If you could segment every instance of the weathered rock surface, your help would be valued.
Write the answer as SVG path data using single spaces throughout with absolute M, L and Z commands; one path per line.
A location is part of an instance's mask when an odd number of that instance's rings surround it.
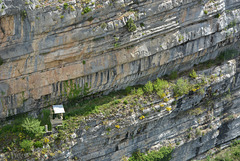
M 34 0 L 27 4 L 21 0 L 4 0 L 0 5 L 2 9 L 0 13 L 0 57 L 5 61 L 0 67 L 0 118 L 5 118 L 12 115 L 38 109 L 52 104 L 61 102 L 66 83 L 73 82 L 81 87 L 87 82 L 91 87 L 92 92 L 106 92 L 145 82 L 146 80 L 153 79 L 175 70 L 185 70 L 200 62 L 216 57 L 219 52 L 229 47 L 239 47 L 239 13 L 240 0 L 217 0 L 213 1 L 205 0 L 193 0 L 131 1 L 127 0 L 123 1 L 100 1 L 89 5 L 92 11 L 82 15 L 82 10 L 87 4 L 81 5 L 75 2 L 71 2 L 74 9 L 58 9 L 50 6 L 37 8 L 38 1 Z M 129 33 L 125 25 L 130 16 L 137 26 L 137 31 Z
M 204 91 L 204 95 L 197 92 L 192 92 L 176 100 L 176 105 L 172 105 L 173 109 L 171 113 L 163 109 L 160 112 L 158 104 L 149 105 L 149 108 L 142 111 L 146 117 L 143 119 L 139 119 L 138 115 L 143 115 L 136 113 L 126 118 L 119 123 L 120 129 L 114 128 L 108 129 L 112 121 L 117 121 L 108 119 L 109 125 L 106 125 L 100 118 L 90 118 L 86 120 L 86 124 L 89 128 L 86 130 L 85 126 L 82 126 L 77 130 L 69 150 L 66 151 L 61 155 L 52 158 L 49 160 L 70 160 L 74 158 L 84 161 L 92 160 L 117 161 L 121 160 L 124 156 L 129 157 L 134 151 L 139 150 L 143 151 L 152 150 L 156 150 L 161 147 L 170 145 L 176 147 L 172 155 L 173 157 L 172 161 L 185 161 L 203 157 L 205 153 L 217 146 L 220 147 L 240 136 L 240 109 L 239 105 L 240 97 L 240 84 L 239 61 L 232 60 L 220 66 L 203 71 L 207 76 L 215 76 L 215 80 L 210 84 L 206 85 Z

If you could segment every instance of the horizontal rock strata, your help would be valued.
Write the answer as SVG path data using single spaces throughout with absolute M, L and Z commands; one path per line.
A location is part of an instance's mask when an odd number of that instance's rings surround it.
M 117 1 L 113 3 L 101 1 L 101 7 L 89 6 L 93 11 L 82 14 L 85 4 L 81 6 L 73 2 L 74 10 L 66 9 L 61 5 L 59 10 L 54 6 L 43 7 L 37 8 L 38 2 L 33 0 L 31 4 L 26 5 L 24 1 L 4 0 L 2 4 L 4 9 L 0 13 L 0 57 L 4 62 L 0 67 L 0 118 L 5 118 L 9 116 L 41 108 L 56 103 L 61 103 L 66 82 L 72 82 L 81 87 L 86 83 L 90 85 L 92 93 L 107 92 L 123 88 L 129 85 L 143 83 L 147 80 L 161 76 L 175 70 L 183 70 L 191 68 L 195 64 L 214 58 L 221 51 L 229 47 L 239 47 L 239 13 L 240 0 L 230 0 L 226 1 L 220 0 L 213 1 L 185 0 L 174 1 L 170 0 L 154 1 L 144 1 L 140 0 L 134 1 Z M 129 18 L 133 19 L 137 27 L 137 31 L 129 32 L 125 24 Z

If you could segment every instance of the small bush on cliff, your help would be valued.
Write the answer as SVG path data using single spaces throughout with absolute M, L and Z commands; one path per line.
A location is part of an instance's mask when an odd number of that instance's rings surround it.
M 179 79 L 178 79 L 176 84 L 173 89 L 175 97 L 176 96 L 183 96 L 181 95 L 186 94 L 188 93 L 190 88 L 190 84 L 189 84 L 188 80 L 185 80 L 181 78 Z
M 81 13 L 83 15 L 91 11 L 91 7 L 90 9 L 87 5 L 87 7 L 85 7 Z
M 33 146 L 33 142 L 29 140 L 24 140 L 20 143 L 20 147 L 24 150 L 23 151 L 29 152 L 30 151 L 32 146 Z
M 23 20 L 24 19 L 27 17 L 27 12 L 24 10 L 23 9 L 20 13 L 20 14 Z
M 133 153 L 132 156 L 133 157 L 130 157 L 128 161 L 170 161 L 171 159 L 171 154 L 173 149 L 170 147 L 163 147 L 157 151 L 153 151 L 146 154 L 142 153 L 138 151 Z
M 37 141 L 33 143 L 34 147 L 37 148 L 42 148 L 43 147 L 43 143 L 41 141 Z
M 128 29 L 129 32 L 133 32 L 137 29 L 136 25 L 135 25 L 133 20 L 131 18 L 127 21 L 126 25 Z
M 157 79 L 155 83 L 154 84 L 154 89 L 157 91 L 165 90 L 169 88 L 170 85 L 169 85 L 168 81 L 160 79 Z
M 64 9 L 67 9 L 68 7 L 68 3 L 64 3 L 63 7 L 64 5 Z
M 151 81 L 147 81 L 149 82 L 146 84 L 145 83 L 144 90 L 144 91 L 148 93 L 149 94 L 151 94 L 153 91 L 153 85 Z
M 43 133 L 44 127 L 42 126 L 40 126 L 40 121 L 37 119 L 30 118 L 26 118 L 23 122 L 22 125 L 23 129 L 26 133 L 32 137 L 41 137 L 44 132 Z
M 194 79 L 198 78 L 197 77 L 197 75 L 194 69 L 193 68 L 192 72 L 189 73 L 189 76 Z

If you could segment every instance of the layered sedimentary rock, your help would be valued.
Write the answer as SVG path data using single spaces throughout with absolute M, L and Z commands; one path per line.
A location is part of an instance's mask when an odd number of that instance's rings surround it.
M 168 95 L 169 101 L 164 103 L 165 107 L 169 106 L 173 109 L 169 112 L 158 103 L 164 100 L 155 98 L 150 102 L 147 105 L 136 105 L 134 112 L 130 115 L 124 115 L 119 112 L 112 117 L 107 118 L 102 114 L 95 115 L 95 117 L 89 117 L 85 119 L 82 125 L 78 127 L 65 144 L 69 147 L 62 150 L 62 154 L 54 153 L 57 154 L 48 160 L 73 160 L 88 161 L 92 160 L 117 161 L 130 156 L 133 152 L 138 151 L 145 152 L 149 150 L 156 150 L 163 146 L 171 146 L 175 148 L 172 154 L 172 161 L 183 161 L 196 159 L 200 159 L 209 154 L 214 151 L 215 147 L 221 148 L 227 146 L 234 139 L 240 138 L 240 110 L 239 103 L 240 99 L 239 94 L 240 85 L 239 60 L 232 60 L 220 66 L 215 67 L 199 72 L 202 76 L 196 79 L 202 80 L 204 74 L 204 79 L 210 80 L 203 88 L 203 92 L 192 91 L 187 94 L 176 99 Z M 144 110 L 138 110 L 144 106 Z M 139 118 L 144 115 L 146 118 Z M 176 104 L 172 103 L 175 99 Z M 116 123 L 119 126 L 116 129 Z M 140 97 L 138 102 L 141 102 Z
M 240 0 L 217 0 L 213 1 L 203 0 L 176 0 L 144 1 L 140 0 L 132 1 L 98 1 L 94 3 L 85 3 L 71 2 L 72 6 L 65 9 L 61 4 L 59 8 L 55 6 L 39 7 L 38 1 L 24 2 L 26 1 L 4 0 L 1 4 L 0 21 L 0 57 L 4 62 L 0 67 L 0 118 L 5 118 L 12 115 L 25 112 L 44 107 L 54 103 L 60 103 L 67 84 L 73 83 L 80 87 L 87 83 L 91 86 L 91 93 L 106 92 L 145 82 L 168 73 L 174 70 L 185 70 L 200 62 L 216 57 L 218 53 L 226 48 L 239 46 L 239 13 Z M 130 33 L 125 25 L 129 18 L 133 19 L 137 27 L 136 31 Z M 92 10 L 86 14 L 84 10 L 87 6 Z
M 107 120 L 100 117 L 86 119 L 86 125 L 90 128 L 86 130 L 85 126 L 81 126 L 76 131 L 75 137 L 72 141 L 69 150 L 65 151 L 62 155 L 54 157 L 50 160 L 68 160 L 72 158 L 77 158 L 84 161 L 91 160 L 117 161 L 125 157 L 129 157 L 134 152 L 138 150 L 142 151 L 155 150 L 163 146 L 172 146 L 176 147 L 173 152 L 172 157 L 172 161 L 184 161 L 193 159 L 197 157 L 201 159 L 201 154 L 205 154 L 209 150 L 215 147 L 223 147 L 232 140 L 240 137 L 240 128 L 239 85 L 239 80 L 240 76 L 239 69 L 239 61 L 232 60 L 221 66 L 202 71 L 201 73 L 209 77 L 214 76 L 214 80 L 211 84 L 207 84 L 204 88 L 204 93 L 192 92 L 175 100 L 177 105 L 172 105 L 172 112 L 168 112 L 159 106 L 160 98 L 147 106 L 142 112 L 138 112 L 125 118 L 119 123 L 116 121 L 118 117 L 121 118 L 121 115 L 116 115 L 114 119 L 108 118 L 108 124 L 103 124 Z M 120 125 L 120 129 L 112 128 L 115 123 Z M 146 115 L 145 119 L 138 119 L 142 115 Z M 171 105 L 171 99 L 167 104 Z M 111 127 L 111 132 L 107 129 Z

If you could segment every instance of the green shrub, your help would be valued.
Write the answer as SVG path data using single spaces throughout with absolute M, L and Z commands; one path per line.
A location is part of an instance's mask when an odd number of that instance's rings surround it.
M 43 133 L 44 127 L 45 126 L 40 126 L 40 122 L 41 123 L 38 119 L 28 118 L 27 118 L 23 121 L 22 125 L 23 129 L 29 136 L 34 137 L 41 137 L 44 132 Z
M 75 11 L 75 8 L 71 5 L 69 5 L 69 7 L 71 11 Z
M 137 95 L 139 95 L 139 96 L 144 94 L 144 92 L 142 88 L 138 88 L 137 91 Z
M 181 42 L 183 39 L 184 41 L 184 36 L 183 35 L 179 35 L 178 37 L 178 41 Z
M 101 28 L 104 29 L 108 26 L 107 25 L 104 21 L 101 25 Z
M 194 79 L 198 78 L 197 77 L 197 74 L 193 68 L 192 72 L 189 73 L 189 76 Z
M 219 18 L 221 15 L 219 12 L 215 17 L 215 18 Z
M 157 94 L 160 98 L 164 98 L 166 95 L 163 90 L 159 90 L 158 92 L 157 90 Z
M 85 7 L 81 13 L 83 15 L 91 11 L 91 7 L 90 9 L 87 5 L 87 7 Z
M 234 20 L 230 22 L 226 28 L 227 29 L 231 28 L 235 26 L 236 26 L 236 21 Z
M 27 152 L 29 152 L 30 151 L 32 146 L 33 146 L 33 142 L 30 140 L 23 140 L 20 144 L 21 149 L 22 148 Z
M 171 156 L 172 150 L 174 150 L 170 147 L 162 147 L 161 149 L 157 151 L 153 151 L 146 154 L 142 153 L 141 153 L 138 151 L 132 154 L 132 158 L 131 156 L 128 161 L 170 161 L 172 157 Z
M 126 100 L 125 99 L 123 103 L 126 105 L 128 104 L 128 101 Z
M 63 6 L 65 10 L 66 9 L 68 8 L 68 3 L 65 2 Z
M 119 104 L 120 102 L 120 100 L 118 99 L 114 101 L 114 104 Z
M 146 85 L 145 83 L 144 90 L 144 91 L 148 93 L 149 94 L 151 94 L 153 91 L 153 85 L 151 81 L 148 81 Z
M 206 10 L 204 10 L 204 14 L 208 14 L 208 11 Z
M 170 80 L 177 79 L 178 75 L 177 71 L 172 71 L 170 75 L 169 74 L 169 78 L 172 79 Z
M 131 17 L 126 23 L 127 28 L 129 32 L 132 32 L 136 30 L 137 29 L 136 25 L 135 25 L 133 20 L 132 19 Z
M 20 13 L 20 14 L 23 20 L 24 19 L 27 17 L 27 12 L 24 10 L 23 9 Z
M 114 43 L 114 48 L 117 48 L 119 45 L 119 43 Z
M 157 79 L 155 83 L 154 84 L 154 88 L 156 91 L 160 91 L 168 89 L 170 85 L 169 85 L 168 81 L 160 79 Z
M 41 141 L 37 141 L 33 143 L 34 147 L 37 148 L 42 148 L 43 147 L 43 143 Z
M 138 89 L 133 88 L 131 91 L 132 96 L 133 95 L 137 95 L 140 96 L 144 94 L 144 92 L 142 88 L 138 88 Z
M 173 88 L 174 94 L 176 96 L 183 96 L 181 95 L 186 94 L 188 93 L 190 88 L 190 84 L 189 84 L 188 80 L 184 80 L 181 78 L 177 80 L 177 82 Z
M 64 15 L 61 15 L 60 18 L 63 19 L 64 17 Z

